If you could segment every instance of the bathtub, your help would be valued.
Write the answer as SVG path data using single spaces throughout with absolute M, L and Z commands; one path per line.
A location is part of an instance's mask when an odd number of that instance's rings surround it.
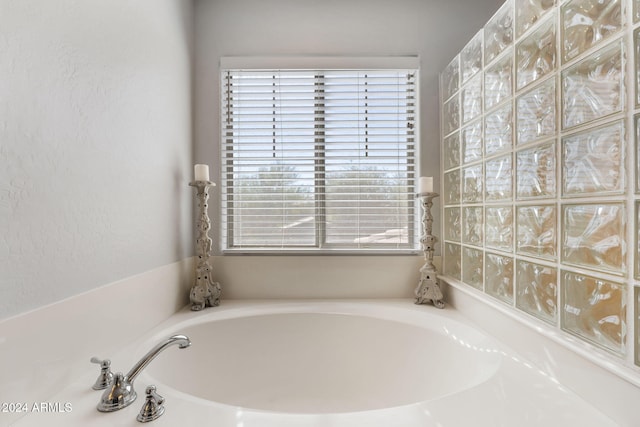
M 150 425 L 161 426 L 310 427 L 314 426 L 351 427 L 405 427 L 586 426 L 601 427 L 617 425 L 593 407 L 503 344 L 474 327 L 458 312 L 452 309 L 439 310 L 429 305 L 416 306 L 411 300 L 319 301 L 223 301 L 219 307 L 201 312 L 181 311 L 112 357 L 113 370 L 125 372 L 156 343 L 173 334 L 186 334 L 193 344 L 187 349 L 170 348 L 159 355 L 134 381 L 139 397 L 131 406 L 113 413 L 99 413 L 94 409 L 102 392 L 91 391 L 95 371 L 73 382 L 54 397 L 52 401 L 71 404 L 73 410 L 63 414 L 29 414 L 14 425 L 23 426 L 49 425 L 140 426 L 135 418 L 144 400 L 144 387 L 153 383 L 165 400 L 166 413 Z

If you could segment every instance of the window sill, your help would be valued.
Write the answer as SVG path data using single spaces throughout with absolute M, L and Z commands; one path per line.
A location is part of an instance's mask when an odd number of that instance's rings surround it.
M 308 249 L 252 249 L 243 248 L 241 249 L 226 249 L 222 251 L 222 255 L 253 255 L 276 256 L 317 256 L 319 255 L 326 256 L 414 256 L 423 254 L 422 250 L 414 249 L 403 249 L 399 250 L 381 249 L 366 249 L 362 250 L 350 249 L 320 249 L 316 248 Z

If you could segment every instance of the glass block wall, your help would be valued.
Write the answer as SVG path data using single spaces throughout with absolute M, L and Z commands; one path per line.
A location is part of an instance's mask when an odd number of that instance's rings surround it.
M 508 0 L 441 73 L 441 108 L 443 208 L 443 275 L 448 279 L 561 331 L 565 337 L 577 338 L 624 365 L 640 365 L 640 147 L 640 0 Z

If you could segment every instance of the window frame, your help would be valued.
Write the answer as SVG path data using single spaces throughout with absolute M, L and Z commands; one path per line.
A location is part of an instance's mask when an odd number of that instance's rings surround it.
M 420 158 L 419 69 L 419 61 L 418 57 L 346 58 L 323 57 L 319 58 L 245 58 L 221 58 L 219 71 L 220 85 L 220 137 L 224 138 L 226 127 L 225 118 L 225 110 L 222 106 L 225 99 L 225 71 L 232 70 L 258 71 L 263 70 L 319 70 L 323 71 L 336 70 L 399 70 L 410 69 L 415 70 L 413 85 L 414 92 L 413 149 L 413 179 L 409 178 L 409 182 L 413 182 L 414 190 L 417 186 L 420 166 Z M 318 181 L 324 173 L 323 168 L 325 164 L 322 160 L 314 173 L 314 192 L 315 208 L 314 219 L 322 218 L 315 230 L 315 241 L 313 245 L 289 246 L 284 247 L 244 246 L 233 246 L 233 222 L 228 221 L 229 213 L 222 210 L 220 217 L 220 233 L 223 243 L 221 248 L 222 254 L 264 254 L 268 255 L 289 254 L 373 255 L 377 254 L 392 255 L 413 255 L 421 252 L 419 245 L 419 220 L 420 208 L 415 197 L 409 203 L 407 243 L 401 245 L 391 244 L 387 246 L 365 247 L 344 246 L 337 244 L 327 244 L 325 222 L 326 216 L 324 191 L 319 191 Z M 227 169 L 225 148 L 228 144 L 222 139 L 220 144 L 221 166 L 221 176 L 223 186 L 227 185 Z M 327 142 L 316 139 L 314 148 L 318 150 L 318 145 Z

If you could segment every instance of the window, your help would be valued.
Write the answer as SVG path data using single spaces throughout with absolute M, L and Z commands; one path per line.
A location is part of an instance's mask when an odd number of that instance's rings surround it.
M 417 116 L 416 69 L 333 70 L 248 70 L 223 68 L 221 77 L 222 147 L 222 236 L 225 250 L 290 251 L 307 250 L 404 251 L 416 249 L 416 204 L 415 200 Z

